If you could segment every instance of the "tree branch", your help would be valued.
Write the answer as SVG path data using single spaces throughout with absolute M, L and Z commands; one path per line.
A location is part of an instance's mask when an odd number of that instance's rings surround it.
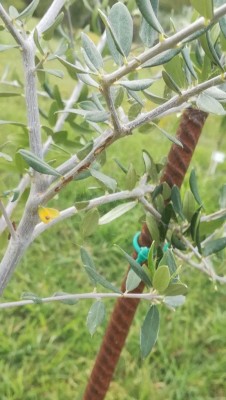
M 16 189 L 20 194 L 17 200 L 13 202 L 9 201 L 6 207 L 6 211 L 9 217 L 16 207 L 18 203 L 20 198 L 24 191 L 28 186 L 30 182 L 30 177 L 27 173 L 21 180 Z M 69 110 L 78 99 L 84 86 L 84 82 L 78 81 L 70 97 L 67 101 L 65 105 L 64 111 Z M 74 155 L 59 167 L 59 173 L 63 174 L 67 173 L 71 168 L 73 164 L 73 166 L 79 162 L 79 161 L 76 155 Z M 61 130 L 69 113 L 67 112 L 58 114 L 57 121 L 53 130 L 56 133 Z M 106 32 L 104 32 L 101 37 L 97 47 L 101 53 L 106 43 Z M 43 155 L 47 154 L 53 141 L 52 137 L 49 137 L 43 146 Z M 5 220 L 2 216 L 0 219 L 0 236 L 7 226 Z M 48 181 L 50 185 L 54 179 L 53 177 L 49 177 Z
M 66 1 L 67 0 L 54 0 L 53 2 L 45 14 L 39 22 L 36 27 L 37 30 L 39 34 L 40 35 L 53 24 L 56 18 L 63 7 Z M 33 32 L 31 34 L 33 37 Z
M 104 81 L 102 87 L 103 94 L 106 100 L 107 105 L 110 112 L 111 118 L 112 123 L 114 128 L 114 132 L 118 135 L 120 135 L 122 130 L 122 126 L 121 126 L 117 112 L 112 98 L 111 89 L 112 88 L 107 85 L 105 87 Z
M 172 108 L 177 107 L 188 101 L 188 99 L 196 95 L 213 86 L 221 84 L 226 78 L 226 72 L 205 82 L 201 83 L 194 87 L 185 91 L 182 91 L 182 95 L 175 96 L 163 104 L 147 113 L 140 116 L 134 120 L 126 124 L 126 127 L 129 132 L 140 126 L 157 118 L 161 116 L 167 112 Z
M 9 308 L 16 307 L 33 304 L 45 303 L 56 302 L 60 301 L 63 302 L 69 300 L 75 300 L 90 299 L 97 300 L 107 298 L 117 298 L 121 297 L 122 298 L 135 299 L 137 298 L 150 301 L 157 302 L 164 300 L 164 296 L 151 293 L 140 293 L 142 294 L 136 293 L 100 293 L 92 292 L 90 293 L 76 294 L 54 295 L 50 297 L 42 298 L 37 298 L 37 301 L 33 300 L 23 300 L 19 301 L 11 302 L 0 303 L 0 309 L 4 309 Z
M 28 185 L 30 181 L 30 176 L 27 174 L 25 174 L 23 178 L 21 180 L 19 184 L 16 189 L 19 193 L 19 196 L 16 201 L 13 202 L 10 200 L 5 208 L 5 210 L 8 216 L 10 217 L 12 213 L 19 201 L 21 196 Z M 0 219 L 0 236 L 5 229 L 7 225 L 4 217 L 2 216 Z
M 142 199 L 148 193 L 152 193 L 155 187 L 154 185 L 148 185 L 144 186 L 140 186 L 130 191 L 127 190 L 98 197 L 99 198 L 91 199 L 87 205 L 80 211 L 87 211 L 93 208 L 95 208 L 108 203 L 125 200 L 132 199 Z M 38 236 L 43 232 L 50 228 L 54 225 L 78 213 L 78 209 L 74 206 L 60 212 L 59 216 L 48 223 L 49 224 L 39 223 L 35 228 L 33 234 L 31 237 L 31 242 Z M 152 213 L 155 213 L 157 216 L 157 212 L 153 207 Z
M 72 169 L 68 172 L 66 174 L 61 182 L 62 183 L 57 183 L 47 190 L 42 199 L 43 205 L 48 201 L 55 196 L 56 192 L 59 192 L 66 184 L 72 180 L 83 170 L 88 168 L 95 159 L 97 154 L 99 154 L 104 150 L 111 144 L 122 137 L 122 133 L 117 135 L 115 131 L 108 129 L 101 136 L 97 138 L 94 142 L 93 148 L 87 156 L 74 167 L 74 160 L 68 160 L 67 165 L 69 169 L 71 164 Z M 187 101 L 190 97 L 194 96 L 199 93 L 208 88 L 220 84 L 226 77 L 226 73 L 220 75 L 183 92 L 181 96 L 176 96 L 171 99 L 162 105 L 147 113 L 126 124 L 121 128 L 123 128 L 124 136 L 130 133 L 131 134 L 134 129 L 143 124 L 147 122 L 150 122 L 163 114 L 171 108 L 177 107 Z M 58 167 L 59 172 L 62 167 Z
M 129 73 L 139 67 L 147 61 L 156 56 L 167 50 L 171 49 L 175 47 L 185 39 L 199 30 L 207 27 L 204 17 L 201 17 L 193 23 L 187 27 L 176 33 L 170 37 L 159 43 L 155 46 L 139 55 L 127 64 L 118 69 L 112 73 L 108 74 L 104 76 L 105 84 L 109 86 L 113 83 Z M 210 21 L 209 26 L 218 20 L 226 14 L 226 5 L 224 5 L 215 10 L 214 14 L 214 18 Z
M 25 40 L 19 31 L 15 26 L 12 21 L 10 17 L 5 10 L 1 3 L 0 4 L 0 16 L 8 30 L 17 43 L 23 48 Z
M 195 263 L 191 258 L 189 255 L 186 255 L 179 250 L 175 248 L 173 248 L 173 251 L 176 256 L 194 268 L 209 276 L 212 280 L 224 284 L 226 283 L 226 276 L 220 276 L 216 274 L 213 270 L 208 267 L 208 269 L 202 262 L 200 263 Z M 204 260 L 201 257 L 202 261 Z

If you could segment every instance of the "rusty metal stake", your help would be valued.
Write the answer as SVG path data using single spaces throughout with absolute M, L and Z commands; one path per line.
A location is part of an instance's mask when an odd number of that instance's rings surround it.
M 123 348 L 138 305 L 140 300 L 138 299 L 127 299 L 119 298 L 116 303 L 98 354 L 82 400 L 103 400 L 108 390 L 118 361 Z M 177 137 L 183 144 L 183 148 L 173 144 L 170 150 L 166 167 L 161 178 L 161 182 L 167 182 L 171 187 L 175 184 L 180 188 L 189 165 L 196 146 L 202 131 L 202 129 L 208 114 L 199 110 L 188 108 L 183 113 L 180 124 L 177 131 Z M 152 241 L 148 230 L 146 224 L 144 224 L 139 238 L 139 242 L 140 246 L 145 246 L 149 247 Z M 137 293 L 141 293 L 144 288 L 144 284 L 142 283 L 132 292 Z M 121 287 L 122 291 L 125 291 L 125 278 Z M 136 258 L 136 252 L 132 256 Z

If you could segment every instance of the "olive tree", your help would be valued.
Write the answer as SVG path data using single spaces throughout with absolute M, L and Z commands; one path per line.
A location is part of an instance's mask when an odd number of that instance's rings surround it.
M 2 214 L 0 221 L 0 232 L 9 231 L 9 237 L 0 265 L 0 293 L 2 294 L 13 273 L 29 246 L 45 231 L 63 220 L 82 215 L 81 233 L 84 238 L 98 229 L 98 225 L 110 223 L 139 204 L 143 206 L 146 232 L 149 236 L 149 243 L 144 245 L 137 234 L 134 239 L 135 255 L 131 256 L 123 249 L 119 249 L 130 267 L 123 290 L 116 287 L 98 272 L 88 251 L 81 246 L 81 258 L 85 269 L 95 288 L 98 284 L 109 291 L 101 293 L 64 294 L 41 298 L 34 293 L 17 302 L 0 304 L 1 308 L 42 302 L 74 300 L 82 298 L 91 298 L 95 300 L 88 315 L 87 324 L 92 335 L 101 323 L 105 312 L 102 298 L 144 299 L 151 303 L 141 329 L 141 353 L 144 358 L 149 354 L 157 338 L 159 327 L 159 315 L 158 304 L 162 303 L 169 307 L 176 307 L 184 303 L 187 287 L 180 280 L 179 267 L 181 260 L 199 270 L 217 283 L 226 283 L 226 278 L 216 273 L 211 256 L 226 247 L 226 239 L 223 235 L 225 212 L 224 206 L 212 214 L 206 215 L 199 194 L 195 171 L 191 172 L 189 180 L 190 187 L 182 198 L 178 181 L 169 178 L 164 171 L 165 165 L 153 163 L 153 155 L 143 150 L 144 172 L 139 176 L 132 164 L 127 168 L 117 161 L 117 165 L 124 177 L 124 190 L 119 189 L 116 180 L 101 171 L 106 159 L 106 153 L 112 144 L 143 129 L 152 134 L 152 129 L 168 138 L 173 144 L 173 149 L 182 149 L 180 163 L 186 162 L 186 126 L 183 126 L 185 140 L 165 131 L 159 124 L 162 118 L 170 114 L 185 113 L 187 121 L 201 118 L 200 131 L 209 113 L 225 118 L 226 91 L 224 82 L 225 78 L 226 6 L 223 1 L 218 1 L 218 8 L 214 9 L 212 0 L 191 0 L 192 20 L 178 30 L 173 21 L 165 29 L 158 15 L 158 0 L 140 0 L 128 3 L 128 9 L 122 0 L 109 7 L 105 1 L 102 8 L 95 8 L 95 23 L 100 29 L 99 43 L 95 43 L 87 27 L 78 35 L 65 28 L 64 10 L 68 16 L 71 2 L 64 0 L 53 0 L 47 11 L 35 26 L 30 20 L 38 5 L 39 0 L 34 0 L 20 13 L 13 5 L 7 10 L 0 4 L 1 29 L 11 35 L 11 43 L 0 45 L 0 51 L 15 51 L 21 59 L 24 73 L 24 82 L 14 81 L 8 83 L 14 90 L 2 92 L 0 97 L 24 96 L 27 114 L 25 122 L 1 120 L 1 125 L 12 125 L 16 130 L 18 126 L 23 129 L 25 139 L 20 143 L 16 142 L 11 155 L 3 151 L 4 162 L 14 164 L 14 172 L 19 184 L 13 189 L 7 181 L 8 189 L 1 192 L 0 207 Z M 65 189 L 70 183 L 91 177 L 102 186 L 102 196 L 88 198 L 63 210 L 49 208 L 47 203 L 57 196 L 62 196 Z M 48 80 L 48 74 L 63 79 L 62 67 L 75 82 L 70 98 L 64 100 L 62 93 L 64 81 L 56 87 L 51 87 Z M 48 163 L 45 159 L 51 145 L 59 143 L 58 137 L 64 148 L 60 150 L 64 155 L 67 148 L 71 154 L 62 162 Z M 65 122 L 69 123 L 79 138 L 74 145 L 67 138 L 67 133 L 64 129 Z M 47 96 L 51 105 L 48 115 L 40 108 L 40 96 Z M 139 23 L 140 45 L 133 44 L 134 17 Z M 199 231 L 201 225 L 213 220 L 217 222 L 212 232 Z M 16 226 L 12 221 L 12 215 L 17 207 L 24 210 Z M 104 214 L 100 211 L 102 205 L 112 203 L 111 210 Z M 147 288 L 143 294 L 135 289 L 141 284 Z M 52 43 L 55 33 L 59 44 L 56 49 Z M 23 193 L 27 188 L 29 193 L 24 204 Z M 89 131 L 89 139 L 82 134 L 82 130 Z M 59 69 L 51 68 L 51 62 L 57 63 Z M 81 100 L 80 95 L 84 88 L 86 98 Z M 43 141 L 44 133 L 48 135 L 47 141 Z M 176 167 L 179 160 L 172 160 Z M 221 191 L 224 198 L 225 186 Z

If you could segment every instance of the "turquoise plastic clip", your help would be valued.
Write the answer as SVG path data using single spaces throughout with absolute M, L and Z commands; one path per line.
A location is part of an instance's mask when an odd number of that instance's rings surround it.
M 149 248 L 147 247 L 140 246 L 138 240 L 141 232 L 137 232 L 134 236 L 133 241 L 133 246 L 137 254 L 137 258 L 136 260 L 140 265 L 148 259 Z

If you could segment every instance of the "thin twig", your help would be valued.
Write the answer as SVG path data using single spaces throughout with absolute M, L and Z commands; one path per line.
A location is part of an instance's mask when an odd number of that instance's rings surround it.
M 202 263 L 204 259 L 202 257 L 202 262 L 200 263 L 195 263 L 191 258 L 189 255 L 186 255 L 179 250 L 175 248 L 173 248 L 173 251 L 176 256 L 194 268 L 197 269 L 205 274 L 206 274 L 214 281 L 224 284 L 226 283 L 226 276 L 220 276 L 216 274 L 213 270 L 208 267 L 208 268 L 205 267 L 207 266 L 202 264 L 204 263 Z
M 139 67 L 147 61 L 167 50 L 174 48 L 185 39 L 189 36 L 203 28 L 207 27 L 204 17 L 201 17 L 187 27 L 181 30 L 170 37 L 159 43 L 155 46 L 139 55 L 127 64 L 119 68 L 115 71 L 105 76 L 105 84 L 110 86 L 113 83 L 129 73 Z M 215 10 L 214 14 L 214 18 L 210 21 L 210 25 L 226 14 L 226 5 L 224 5 Z
M 182 95 L 175 96 L 163 104 L 147 113 L 140 116 L 134 120 L 126 124 L 126 128 L 131 131 L 140 126 L 148 122 L 152 121 L 158 117 L 158 118 L 165 114 L 170 109 L 180 106 L 185 103 L 191 98 L 196 95 L 213 86 L 221 84 L 226 78 L 226 73 L 224 73 L 204 82 L 199 84 L 192 88 L 186 89 L 188 90 L 182 91 Z
M 39 304 L 60 301 L 64 302 L 70 300 L 76 300 L 89 299 L 98 300 L 106 298 L 118 298 L 137 299 L 141 299 L 151 301 L 162 301 L 165 297 L 160 295 L 149 293 L 140 293 L 142 294 L 136 293 L 101 293 L 91 292 L 93 293 L 73 294 L 57 295 L 49 297 L 43 298 L 39 298 L 32 300 L 20 300 L 20 301 L 0 303 L 0 309 L 4 309 L 9 308 L 16 307 L 33 304 Z
M 222 208 L 224 209 L 218 210 L 218 211 L 208 215 L 205 215 L 201 217 L 201 222 L 210 222 L 215 220 L 220 219 L 226 218 L 226 208 Z
M 105 87 L 103 84 L 102 88 L 104 97 L 105 97 L 108 108 L 110 112 L 111 118 L 112 123 L 114 128 L 115 133 L 118 135 L 121 133 L 122 129 L 118 115 L 116 110 L 112 96 L 111 89 L 111 87 L 107 86 Z
M 5 10 L 1 3 L 0 4 L 0 16 L 3 21 L 5 24 L 8 30 L 11 34 L 17 43 L 23 48 L 24 46 L 25 41 L 23 37 L 17 28 L 16 28 L 7 12 Z
M 15 190 L 20 193 L 17 199 L 13 202 L 12 203 L 11 198 L 8 202 L 8 203 L 5 208 L 8 217 L 10 217 L 15 208 L 19 201 L 23 193 L 28 186 L 30 181 L 30 176 L 27 174 L 25 174 L 21 180 L 19 184 Z M 3 218 L 3 215 L 0 219 L 0 234 L 4 231 L 7 226 L 4 216 Z
M 4 217 L 6 223 L 9 229 L 11 236 L 13 239 L 14 241 L 16 238 L 16 236 L 14 228 L 9 218 L 5 208 L 2 201 L 0 199 L 0 210 L 1 210 Z
M 139 200 L 143 205 L 145 209 L 151 213 L 156 219 L 160 221 L 162 217 L 161 218 L 161 214 L 145 199 L 145 197 L 141 197 Z
M 106 195 L 95 198 L 89 201 L 81 211 L 87 211 L 94 208 L 113 202 L 131 199 L 138 199 L 143 198 L 145 194 L 153 192 L 155 186 L 151 185 L 147 185 L 145 186 L 141 186 L 134 189 L 130 191 L 127 190 L 110 194 L 106 194 Z M 48 223 L 49 224 L 40 223 L 36 226 L 32 235 L 30 239 L 31 242 L 38 236 L 43 232 L 50 228 L 54 225 L 64 220 L 73 216 L 78 213 L 78 211 L 75 206 L 74 206 L 61 211 L 59 216 Z

